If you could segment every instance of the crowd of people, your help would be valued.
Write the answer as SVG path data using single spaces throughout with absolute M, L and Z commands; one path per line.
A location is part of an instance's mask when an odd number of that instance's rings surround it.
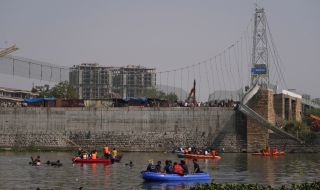
M 216 150 L 212 149 L 204 149 L 193 147 L 187 147 L 185 148 L 179 148 L 177 151 L 181 153 L 188 154 L 206 155 L 210 155 L 210 154 L 214 156 L 217 156 L 218 155 Z
M 19 102 L 0 102 L 0 107 L 27 107 L 27 103 Z
M 153 162 L 153 160 L 149 160 L 149 163 L 146 170 L 148 172 L 165 173 L 169 174 L 173 174 L 184 175 L 189 174 L 189 170 L 187 165 L 184 160 L 180 160 L 180 163 L 175 162 L 174 161 L 173 164 L 171 160 L 166 160 L 165 163 L 164 167 L 162 169 L 161 161 L 158 161 L 156 165 Z M 200 173 L 202 172 L 200 169 L 197 159 L 193 159 L 193 165 L 194 167 L 192 172 L 190 173 Z
M 97 159 L 98 157 L 98 152 L 95 150 L 94 150 L 89 153 L 83 149 L 81 148 L 79 148 L 78 152 L 78 156 L 82 159 Z M 118 155 L 118 150 L 117 152 L 116 148 L 113 148 L 111 152 L 109 149 L 109 147 L 105 146 L 103 149 L 103 158 L 110 159 L 108 158 L 113 159 L 115 159 Z

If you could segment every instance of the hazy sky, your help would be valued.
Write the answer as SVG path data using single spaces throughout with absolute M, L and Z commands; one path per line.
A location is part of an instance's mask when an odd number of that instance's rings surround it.
M 70 66 L 86 62 L 96 62 L 102 65 L 114 66 L 141 65 L 148 67 L 154 67 L 159 71 L 179 68 L 197 63 L 218 53 L 239 38 L 249 23 L 254 11 L 256 0 L 138 0 L 124 0 L 102 1 L 94 0 L 90 1 L 74 0 L 0 0 L 0 49 L 14 43 L 21 49 L 12 55 L 15 55 L 65 66 Z M 278 50 L 284 65 L 285 77 L 288 88 L 293 88 L 316 97 L 320 97 L 320 0 L 266 0 L 257 2 L 265 8 L 271 30 Z M 4 75 L 0 74 L 0 86 L 30 89 L 32 83 L 39 84 L 43 82 Z

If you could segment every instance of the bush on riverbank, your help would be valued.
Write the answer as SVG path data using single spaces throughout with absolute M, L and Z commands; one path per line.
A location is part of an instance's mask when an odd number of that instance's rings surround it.
M 302 122 L 296 121 L 290 121 L 288 122 L 287 122 L 284 128 L 284 130 L 296 136 L 307 143 L 308 144 L 312 144 L 317 137 L 315 133 L 309 129 L 311 128 L 306 124 Z
M 269 186 L 256 184 L 218 184 L 214 183 L 208 184 L 199 185 L 194 187 L 191 187 L 190 190 L 316 190 L 320 189 L 320 182 L 315 182 L 313 183 L 306 183 L 298 185 L 292 184 L 294 185 L 288 186 L 273 187 Z

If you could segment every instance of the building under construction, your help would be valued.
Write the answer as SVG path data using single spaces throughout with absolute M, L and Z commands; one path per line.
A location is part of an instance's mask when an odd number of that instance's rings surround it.
M 108 99 L 117 98 L 140 97 L 145 96 L 148 90 L 154 89 L 156 84 L 156 73 L 154 68 L 147 68 L 140 66 L 114 67 L 109 67 L 101 66 L 95 63 L 85 63 L 73 66 L 70 70 L 69 79 L 70 83 L 75 89 L 80 99 Z

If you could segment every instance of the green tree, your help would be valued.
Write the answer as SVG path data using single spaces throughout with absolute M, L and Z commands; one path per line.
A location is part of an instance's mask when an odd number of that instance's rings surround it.
M 166 95 L 163 91 L 158 90 L 154 88 L 155 89 L 151 89 L 147 91 L 146 92 L 144 95 L 145 97 L 158 99 L 167 100 L 172 103 L 177 101 L 178 100 L 178 96 L 174 93 L 170 93 Z
M 166 99 L 170 102 L 172 103 L 177 101 L 178 99 L 177 95 L 174 93 L 168 93 L 170 94 L 166 95 Z
M 75 90 L 74 89 L 69 83 L 68 81 L 64 81 L 59 83 L 50 89 L 46 91 L 41 92 L 39 95 L 41 97 L 52 97 L 66 99 L 78 99 L 78 95 L 77 95 Z
M 294 135 L 303 140 L 307 143 L 312 143 L 316 137 L 316 134 L 310 130 L 310 127 L 306 124 L 302 122 L 294 121 L 290 121 L 288 122 L 287 122 L 284 128 L 284 130 Z

